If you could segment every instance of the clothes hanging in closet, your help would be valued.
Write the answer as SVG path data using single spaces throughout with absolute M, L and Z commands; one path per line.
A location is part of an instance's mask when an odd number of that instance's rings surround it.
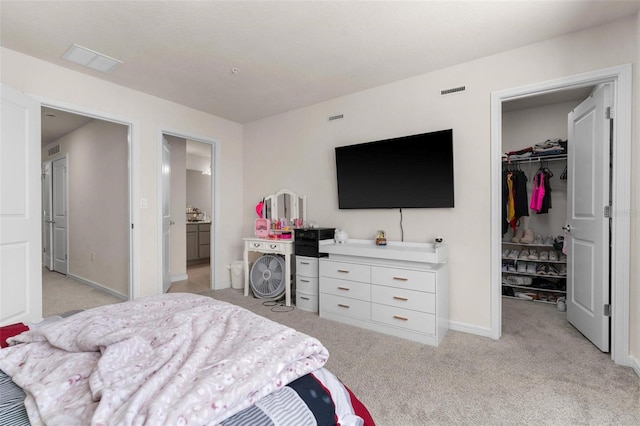
M 507 233 L 509 226 L 515 231 L 520 218 L 524 216 L 529 216 L 528 209 L 528 198 L 526 186 L 527 178 L 523 171 L 519 170 L 510 170 L 508 169 L 503 172 L 503 224 L 502 228 L 503 236 Z
M 529 207 L 533 210 L 540 214 L 548 213 L 549 209 L 552 207 L 551 196 L 552 189 L 550 183 L 550 179 L 553 175 L 549 169 L 544 166 L 541 166 L 534 176 L 533 181 L 533 188 Z

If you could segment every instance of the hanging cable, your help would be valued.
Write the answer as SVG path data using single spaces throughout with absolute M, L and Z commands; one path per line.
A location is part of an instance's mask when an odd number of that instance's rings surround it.
M 399 209 L 400 215 L 400 221 L 401 237 L 401 241 L 405 240 L 404 239 L 403 222 L 402 208 Z

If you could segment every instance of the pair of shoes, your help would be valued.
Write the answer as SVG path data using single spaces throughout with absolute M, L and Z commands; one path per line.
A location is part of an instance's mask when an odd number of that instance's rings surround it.
M 538 260 L 538 254 L 536 250 L 534 249 L 530 249 L 528 259 L 531 260 Z
M 533 231 L 529 230 L 530 229 L 525 229 L 522 237 L 520 240 L 521 243 L 526 244 L 532 244 L 534 241 L 534 236 Z
M 527 267 L 527 262 L 517 262 L 517 272 L 520 273 L 526 273 Z
M 566 264 L 559 264 L 557 268 L 558 270 L 558 274 L 561 276 L 565 276 L 567 275 L 567 271 Z
M 558 260 L 558 256 L 557 252 L 552 250 L 553 251 L 549 251 L 548 256 L 549 261 L 557 262 Z
M 528 262 L 527 264 L 526 273 L 534 275 L 536 274 L 536 263 L 532 262 Z
M 548 251 L 544 250 L 540 252 L 539 259 L 541 261 L 545 261 L 549 260 L 549 255 Z
M 524 249 L 520 251 L 519 258 L 524 259 L 528 259 L 530 253 L 528 249 L 526 248 L 524 248 Z
M 559 274 L 558 270 L 555 265 L 551 264 L 550 263 L 547 267 L 547 274 L 551 276 L 556 276 Z
M 516 243 L 520 243 L 522 236 L 523 238 L 524 232 L 522 229 L 517 229 L 514 234 L 514 237 L 512 238 L 512 242 Z
M 519 254 L 519 251 L 517 250 L 511 250 L 508 255 L 507 258 L 512 259 L 517 259 Z
M 545 264 L 538 264 L 536 267 L 536 274 L 541 275 L 546 275 L 547 273 L 547 265 Z

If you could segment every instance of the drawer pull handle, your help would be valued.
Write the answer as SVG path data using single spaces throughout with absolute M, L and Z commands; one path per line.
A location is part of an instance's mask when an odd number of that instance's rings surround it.
M 271 249 L 275 249 L 278 248 L 278 245 L 274 244 L 271 244 L 270 247 Z
M 393 299 L 403 301 L 408 301 L 408 298 L 397 296 L 393 296 Z
M 351 272 L 348 270 L 340 269 L 336 270 L 341 273 L 347 273 Z
M 404 321 L 408 321 L 408 318 L 396 315 L 394 315 L 393 318 Z
M 301 296 L 299 297 L 303 300 L 310 300 L 310 298 Z
M 299 280 L 302 282 L 309 283 L 310 281 L 302 279 Z
M 408 278 L 402 277 L 393 277 L 393 280 L 404 281 L 408 281 Z
M 350 308 L 350 306 L 348 305 L 342 304 L 338 304 L 339 307 L 346 308 Z
M 348 291 L 351 289 L 349 288 L 339 286 L 338 289 L 341 290 Z
M 257 247 L 256 248 L 260 247 L 261 244 L 259 243 L 253 243 L 253 247 Z
M 303 265 L 310 265 L 310 263 L 308 262 L 299 262 Z

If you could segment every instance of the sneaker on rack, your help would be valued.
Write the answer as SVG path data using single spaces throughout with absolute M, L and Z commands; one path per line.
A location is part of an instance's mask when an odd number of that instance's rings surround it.
M 529 250 L 526 248 L 525 248 L 521 250 L 519 256 L 520 259 L 528 259 L 529 255 Z
M 532 248 L 531 250 L 530 248 L 528 259 L 531 260 L 538 260 L 538 255 L 537 250 Z
M 558 271 L 555 265 L 551 264 L 550 263 L 547 267 L 547 274 L 551 276 L 556 276 L 558 275 Z
M 545 261 L 549 260 L 549 255 L 548 251 L 544 250 L 540 252 L 539 259 L 541 261 Z
M 527 263 L 527 262 L 520 261 L 518 262 L 517 263 L 517 272 L 520 273 L 526 273 Z
M 526 273 L 534 275 L 536 274 L 536 263 L 532 262 L 528 262 L 527 265 L 526 269 Z
M 511 250 L 508 255 L 507 257 L 510 259 L 517 259 L 519 254 L 519 251 L 517 250 Z
M 534 240 L 534 244 L 541 245 L 543 244 L 543 238 L 540 234 L 536 234 Z
M 536 265 L 536 274 L 541 275 L 546 275 L 547 273 L 547 265 L 542 263 Z
M 513 273 L 517 272 L 515 264 L 515 262 L 509 262 L 507 266 L 508 272 L 512 272 Z
M 502 257 L 505 258 L 507 258 L 511 250 L 509 249 L 504 249 L 502 253 Z
M 557 262 L 558 260 L 558 254 L 556 251 L 552 250 L 550 251 L 549 252 L 548 257 L 549 261 Z
M 567 271 L 566 264 L 560 264 L 557 266 L 558 274 L 561 276 L 565 276 L 567 275 Z

